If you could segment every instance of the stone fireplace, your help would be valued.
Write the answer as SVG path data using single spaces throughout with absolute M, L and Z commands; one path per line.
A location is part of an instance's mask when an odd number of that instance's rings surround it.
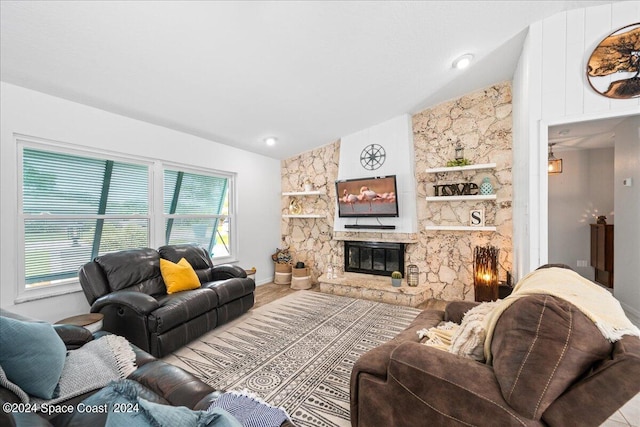
M 359 241 L 344 241 L 344 272 L 362 273 L 383 276 L 391 276 L 393 271 L 399 271 L 404 274 L 404 243 L 379 242 Z

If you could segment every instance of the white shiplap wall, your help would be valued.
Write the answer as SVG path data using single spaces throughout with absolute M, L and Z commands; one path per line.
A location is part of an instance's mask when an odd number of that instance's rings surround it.
M 626 1 L 567 11 L 531 25 L 513 81 L 514 107 L 514 272 L 517 279 L 547 261 L 547 247 L 548 183 L 546 171 L 547 143 L 547 127 L 551 125 L 619 116 L 628 116 L 640 113 L 640 99 L 622 100 L 609 99 L 595 92 L 589 84 L 586 75 L 586 64 L 591 53 L 601 40 L 620 28 L 640 21 L 640 1 Z

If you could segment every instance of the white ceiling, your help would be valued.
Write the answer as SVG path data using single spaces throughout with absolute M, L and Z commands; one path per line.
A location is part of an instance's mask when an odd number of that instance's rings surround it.
M 615 127 L 628 117 L 614 117 L 610 118 L 550 126 L 548 130 L 548 142 L 554 144 L 553 151 L 577 150 L 607 148 L 615 147 Z
M 280 159 L 335 141 L 341 137 L 404 113 L 412 113 L 512 77 L 529 24 L 564 10 L 609 3 L 605 1 L 287 1 L 280 2 L 202 1 L 4 1 L 0 2 L 0 76 L 1 80 Z M 476 58 L 466 71 L 452 70 L 451 63 L 458 56 L 471 51 Z M 266 147 L 261 140 L 272 135 L 280 139 L 274 147 Z

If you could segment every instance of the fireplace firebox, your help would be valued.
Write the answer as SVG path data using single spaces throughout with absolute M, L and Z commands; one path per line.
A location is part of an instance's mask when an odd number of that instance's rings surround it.
M 385 276 L 391 276 L 392 271 L 399 271 L 404 275 L 404 243 L 369 242 L 355 241 L 345 241 L 344 255 L 345 271 Z

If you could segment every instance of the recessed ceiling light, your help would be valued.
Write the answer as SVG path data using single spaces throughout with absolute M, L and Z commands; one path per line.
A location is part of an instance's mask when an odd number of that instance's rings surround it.
M 559 135 L 564 136 L 568 135 L 570 132 L 570 130 L 568 129 L 563 129 L 558 132 Z
M 264 139 L 265 144 L 269 146 L 274 146 L 277 140 L 275 137 L 268 137 Z
M 463 55 L 459 57 L 453 61 L 453 68 L 458 69 L 463 69 L 469 66 L 474 56 L 474 55 L 469 53 Z

